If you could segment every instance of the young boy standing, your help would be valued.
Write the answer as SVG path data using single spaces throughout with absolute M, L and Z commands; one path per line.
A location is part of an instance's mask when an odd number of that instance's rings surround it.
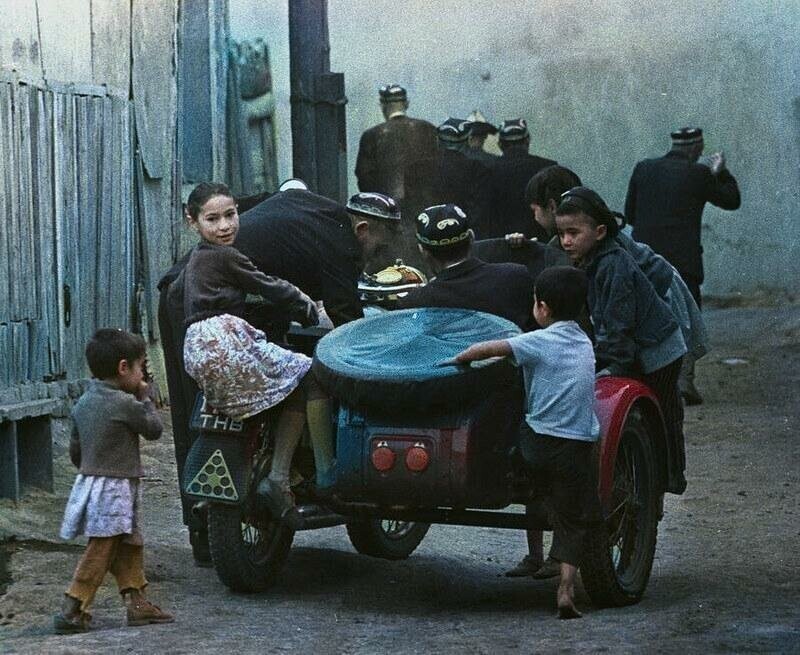
M 93 377 L 89 388 L 77 402 L 72 412 L 73 428 L 69 449 L 70 458 L 79 470 L 68 501 L 61 530 L 61 538 L 70 539 L 82 534 L 89 538 L 84 554 L 77 566 L 63 602 L 61 613 L 54 617 L 55 632 L 62 634 L 88 631 L 91 616 L 86 612 L 107 572 L 111 572 L 126 603 L 128 626 L 171 622 L 174 618 L 148 601 L 143 593 L 147 584 L 143 569 L 143 543 L 140 528 L 140 479 L 143 474 L 140 458 L 139 435 L 151 441 L 161 437 L 162 425 L 143 378 L 145 344 L 142 338 L 118 329 L 101 329 L 96 332 L 86 347 L 86 358 Z
M 559 619 L 581 618 L 574 604 L 574 585 L 586 531 L 584 517 L 587 506 L 592 507 L 592 444 L 598 439 L 600 430 L 594 411 L 595 360 L 592 343 L 575 321 L 584 306 L 587 292 L 586 274 L 577 268 L 560 266 L 545 269 L 536 280 L 533 316 L 542 329 L 505 340 L 491 341 L 475 344 L 456 356 L 457 361 L 464 363 L 496 356 L 511 356 L 523 370 L 528 409 L 520 429 L 520 449 L 535 479 L 550 486 L 555 536 L 551 557 L 560 562 L 560 582 L 557 593 Z

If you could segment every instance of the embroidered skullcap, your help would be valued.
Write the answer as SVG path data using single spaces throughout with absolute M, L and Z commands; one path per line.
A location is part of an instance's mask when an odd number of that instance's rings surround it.
M 395 222 L 401 221 L 401 213 L 399 207 L 393 198 L 383 194 L 374 192 L 360 192 L 350 197 L 347 203 L 346 208 L 349 213 L 367 217 L 380 219 Z
M 703 142 L 703 134 L 702 129 L 695 127 L 686 127 L 673 131 L 671 134 L 672 143 L 675 145 L 691 145 L 701 143 Z
M 469 137 L 468 120 L 450 117 L 437 127 L 437 135 L 440 140 L 446 142 L 455 143 L 464 141 Z
M 382 102 L 388 102 L 405 101 L 407 97 L 406 89 L 397 84 L 389 84 L 382 86 L 379 90 L 379 97 Z
M 530 136 L 527 127 L 527 122 L 522 118 L 504 120 L 499 127 L 499 140 L 506 143 L 524 140 Z
M 467 217 L 461 208 L 453 204 L 447 204 L 426 208 L 417 218 L 417 240 L 424 246 L 436 248 L 453 245 L 470 238 L 470 232 Z

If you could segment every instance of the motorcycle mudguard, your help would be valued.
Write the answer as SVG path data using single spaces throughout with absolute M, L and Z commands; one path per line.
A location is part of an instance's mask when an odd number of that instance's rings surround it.
M 597 379 L 595 387 L 595 410 L 601 427 L 598 490 L 601 503 L 605 504 L 609 501 L 613 487 L 613 478 L 618 448 L 627 416 L 635 404 L 639 405 L 651 421 L 652 426 L 658 428 L 658 434 L 654 434 L 653 438 L 663 443 L 665 439 L 665 430 L 663 418 L 657 398 L 650 388 L 640 381 L 634 379 L 608 376 Z
M 203 433 L 193 442 L 184 466 L 182 485 L 184 492 L 194 500 L 209 500 L 232 504 L 240 504 L 245 498 L 250 468 L 246 455 L 246 442 L 244 438 L 212 433 Z

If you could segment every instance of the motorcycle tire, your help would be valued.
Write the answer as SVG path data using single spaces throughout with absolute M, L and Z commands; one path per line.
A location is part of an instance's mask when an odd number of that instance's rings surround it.
M 288 556 L 294 537 L 294 532 L 274 521 L 256 524 L 245 517 L 241 506 L 213 504 L 209 507 L 208 518 L 209 548 L 214 567 L 221 582 L 233 591 L 249 593 L 264 591 L 274 583 Z
M 429 523 L 399 521 L 392 519 L 368 519 L 347 524 L 347 534 L 352 544 L 358 553 L 368 556 L 390 560 L 400 560 L 408 558 L 420 544 L 430 528 Z
M 495 358 L 466 366 L 448 364 L 457 353 L 478 341 L 509 338 L 521 333 L 514 324 L 498 316 L 470 310 L 437 308 L 424 308 L 387 312 L 340 326 L 321 339 L 316 348 L 313 366 L 317 378 L 328 393 L 344 404 L 357 409 L 373 408 L 412 411 L 416 414 L 467 405 L 485 396 L 486 390 L 520 383 L 519 370 L 506 358 Z
M 618 607 L 638 603 L 647 587 L 652 568 L 657 538 L 659 515 L 659 495 L 655 456 L 646 421 L 638 409 L 633 408 L 626 419 L 616 457 L 612 492 L 607 515 L 602 526 L 589 534 L 581 568 L 581 575 L 585 589 L 594 604 L 599 607 Z

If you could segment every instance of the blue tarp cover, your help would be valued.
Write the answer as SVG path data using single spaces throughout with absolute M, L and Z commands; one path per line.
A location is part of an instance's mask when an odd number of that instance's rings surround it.
M 426 308 L 394 311 L 358 320 L 336 328 L 319 342 L 315 355 L 319 362 L 340 376 L 361 380 L 392 380 L 398 382 L 406 382 L 459 376 L 463 371 L 462 367 L 440 365 L 469 346 L 482 341 L 507 338 L 520 334 L 520 330 L 514 323 L 494 315 L 470 310 L 443 308 Z

